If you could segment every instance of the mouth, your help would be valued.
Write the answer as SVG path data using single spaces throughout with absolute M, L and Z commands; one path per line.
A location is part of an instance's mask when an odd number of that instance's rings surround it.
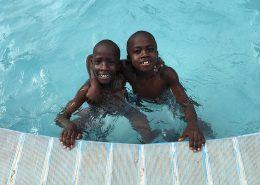
M 99 74 L 98 76 L 101 78 L 108 78 L 112 75 L 106 74 Z
M 146 60 L 138 62 L 143 66 L 148 66 L 152 63 L 151 62 L 150 60 Z
M 104 73 L 100 74 L 97 75 L 100 80 L 105 81 L 110 80 L 112 77 L 112 75 L 108 73 L 102 74 Z

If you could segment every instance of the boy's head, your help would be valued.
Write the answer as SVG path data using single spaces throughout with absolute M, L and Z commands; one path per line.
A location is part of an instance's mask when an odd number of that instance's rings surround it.
M 94 75 L 101 84 L 107 84 L 112 83 L 120 66 L 120 50 L 119 48 L 113 41 L 109 40 L 102 40 L 96 44 L 93 50 L 93 56 L 92 63 L 93 67 L 92 67 Z
M 128 57 L 131 61 L 133 67 L 140 71 L 149 71 L 153 70 L 158 58 L 157 44 L 155 39 L 151 33 L 144 31 L 138 31 L 131 35 L 127 42 L 127 49 Z

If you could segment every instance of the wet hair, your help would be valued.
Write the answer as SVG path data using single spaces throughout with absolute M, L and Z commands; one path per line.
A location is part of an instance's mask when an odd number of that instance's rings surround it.
M 127 53 L 130 46 L 131 41 L 138 35 L 145 35 L 151 38 L 154 42 L 156 47 L 157 47 L 157 44 L 155 39 L 153 35 L 150 33 L 146 31 L 138 31 L 136 32 L 130 36 L 128 40 L 127 41 Z
M 93 49 L 93 53 L 95 52 L 96 48 L 102 45 L 108 46 L 109 48 L 113 49 L 116 54 L 116 57 L 120 58 L 120 50 L 117 44 L 115 43 L 111 40 L 105 39 L 106 40 L 102 40 L 95 45 Z

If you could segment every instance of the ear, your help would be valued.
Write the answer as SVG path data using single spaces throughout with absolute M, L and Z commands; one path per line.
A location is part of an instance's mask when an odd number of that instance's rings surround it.
M 121 60 L 119 60 L 116 65 L 116 72 L 119 72 L 121 68 Z
M 93 55 L 91 54 L 92 55 L 88 55 L 86 61 L 86 67 L 89 74 L 90 74 L 90 70 L 92 69 L 93 65 Z
M 128 54 L 127 56 L 127 60 L 130 60 L 130 58 Z
M 116 72 L 120 72 L 121 66 L 122 65 L 117 65 L 116 70 Z

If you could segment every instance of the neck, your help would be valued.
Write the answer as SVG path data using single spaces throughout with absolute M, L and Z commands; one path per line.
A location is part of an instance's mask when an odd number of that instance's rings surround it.
M 136 70 L 136 75 L 140 78 L 151 78 L 155 76 L 155 74 L 153 70 L 151 71 L 142 71 Z
M 110 84 L 101 84 L 101 87 L 104 89 L 109 90 L 107 89 L 112 89 L 113 87 L 113 83 L 108 83 Z

